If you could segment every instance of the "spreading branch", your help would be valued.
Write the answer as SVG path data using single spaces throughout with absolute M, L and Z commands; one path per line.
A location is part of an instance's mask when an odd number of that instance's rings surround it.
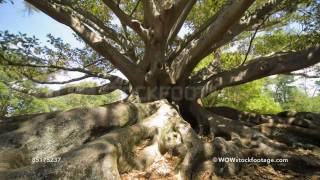
M 26 78 L 35 83 L 40 84 L 67 84 L 72 82 L 76 82 L 82 80 L 92 77 L 93 76 L 88 75 L 80 76 L 82 77 L 74 78 L 69 80 L 63 81 L 43 81 L 36 79 L 33 77 L 25 73 L 22 73 Z
M 197 86 L 202 86 L 201 93 L 199 96 L 204 97 L 208 95 L 212 92 L 222 89 L 226 87 L 233 86 L 241 84 L 265 77 L 277 74 L 289 73 L 301 69 L 306 68 L 320 62 L 320 46 L 318 45 L 315 47 L 296 52 L 276 54 L 272 56 L 268 57 L 261 57 L 251 61 L 251 62 L 244 66 L 239 67 L 230 71 L 223 72 L 213 76 L 201 83 L 197 84 Z
M 189 13 L 196 2 L 196 0 L 179 0 L 173 5 L 171 11 L 173 13 L 164 19 L 167 19 L 168 21 L 167 31 L 169 31 L 165 33 L 168 34 L 167 40 L 167 44 L 170 44 L 176 37 L 186 19 Z
M 91 77 L 93 77 L 111 80 L 119 78 L 121 78 L 110 74 L 100 73 L 95 73 L 91 71 L 87 70 L 83 68 L 70 67 L 66 67 L 54 65 L 42 65 L 32 64 L 26 63 L 14 62 L 6 58 L 1 54 L 0 53 L 0 58 L 5 62 L 4 65 L 16 67 L 22 67 L 37 68 L 41 68 L 54 69 L 73 72 L 78 72 L 83 73 Z M 23 57 L 26 59 L 37 59 L 38 62 L 39 58 L 35 57 L 32 57 L 28 56 L 29 57 Z
M 186 40 L 181 43 L 178 48 L 169 55 L 168 62 L 170 62 L 171 63 L 191 42 L 192 41 L 196 39 L 212 24 L 215 19 L 215 16 L 212 16 L 207 20 L 198 28 L 190 35 L 186 38 Z
M 242 66 L 245 64 L 251 51 L 251 50 L 253 43 L 254 40 L 259 30 L 264 23 L 267 19 L 268 18 L 264 19 L 264 21 L 257 27 L 252 36 L 250 39 L 249 46 L 245 55 L 245 57 L 241 65 Z
M 179 82 L 183 81 L 187 78 L 199 61 L 207 55 L 207 49 L 222 39 L 223 35 L 228 31 L 230 27 L 236 23 L 241 18 L 244 13 L 250 6 L 255 0 L 241 0 L 237 1 L 229 0 L 222 10 L 218 12 L 213 23 L 209 27 L 208 31 L 202 35 L 199 39 L 191 43 L 192 45 L 186 51 L 189 53 L 182 53 L 183 57 L 179 62 L 173 63 L 174 74 L 171 75 Z
M 141 0 L 138 0 L 135 6 L 131 12 L 130 15 L 130 17 L 132 17 L 134 13 L 135 13 L 138 8 L 139 4 L 140 4 Z
M 69 1 L 59 1 L 55 0 L 54 2 L 55 2 L 58 4 L 64 5 L 72 9 L 73 10 L 73 14 L 83 22 L 85 23 L 98 32 L 106 38 L 110 39 L 117 43 L 121 46 L 125 46 L 125 37 L 121 34 L 117 32 L 113 29 L 105 25 L 105 23 L 103 22 L 98 18 L 90 12 L 78 7 L 79 6 L 75 6 L 73 2 Z
M 138 20 L 134 19 L 129 15 L 122 11 L 116 3 L 112 0 L 103 0 L 104 4 L 106 4 L 113 12 L 119 19 L 121 22 L 122 23 L 127 25 L 131 28 L 145 41 L 148 39 L 148 30 L 145 28 L 143 26 Z
M 213 45 L 214 46 L 208 46 L 205 54 L 210 54 L 210 53 L 215 51 L 215 50 L 231 41 L 232 39 L 241 33 L 247 30 L 252 30 L 252 27 L 254 27 L 258 26 L 269 16 L 275 11 L 275 7 L 279 6 L 284 0 L 273 0 L 275 1 L 270 1 L 259 8 L 246 17 L 244 22 L 239 22 L 231 26 L 229 30 L 223 35 L 221 40 Z M 169 55 L 168 60 L 169 63 L 173 62 L 179 55 L 183 57 L 183 52 L 188 54 L 188 50 L 185 48 L 192 46 L 192 43 L 201 37 L 201 35 L 214 21 L 215 23 L 216 15 L 215 15 L 211 17 L 206 21 L 181 43 L 178 48 Z M 278 11 L 282 9 L 283 8 L 279 8 Z
M 101 85 L 103 86 L 91 87 L 66 87 L 59 90 L 47 92 L 34 92 L 36 91 L 26 89 L 22 87 L 16 86 L 6 82 L 2 81 L 4 84 L 13 90 L 22 93 L 39 98 L 51 98 L 58 97 L 70 94 L 92 95 L 100 95 L 107 94 L 119 89 L 126 93 L 129 93 L 129 85 L 127 81 L 113 81 L 107 84 Z
M 159 17 L 159 12 L 157 11 L 156 6 L 154 0 L 143 0 L 142 3 L 143 3 L 144 15 L 144 23 L 147 28 L 149 28 L 154 22 L 155 24 L 155 20 L 158 15 Z
M 83 23 L 80 19 L 73 15 L 75 13 L 71 9 L 55 3 L 51 3 L 47 1 L 41 0 L 25 0 L 42 11 L 55 19 L 59 22 L 64 24 L 68 26 L 73 30 L 88 44 L 95 50 L 107 59 L 117 68 L 124 74 L 125 74 L 131 82 L 137 83 L 140 81 L 139 74 L 139 68 L 132 62 L 124 56 L 114 47 L 105 40 L 97 33 L 93 31 Z M 140 77 L 142 76 L 140 73 Z
M 243 32 L 248 30 L 249 31 L 255 30 L 257 26 L 259 26 L 267 23 L 261 23 L 264 21 L 273 13 L 283 10 L 285 7 L 277 9 L 275 12 L 275 8 L 281 4 L 284 0 L 273 0 L 275 1 L 270 1 L 259 8 L 252 13 L 246 18 L 244 22 L 239 22 L 233 25 L 227 33 L 223 35 L 223 38 L 218 42 L 212 46 L 207 48 L 207 53 L 208 53 L 212 52 L 233 40 L 234 38 Z M 272 25 L 277 24 L 277 21 L 271 23 Z

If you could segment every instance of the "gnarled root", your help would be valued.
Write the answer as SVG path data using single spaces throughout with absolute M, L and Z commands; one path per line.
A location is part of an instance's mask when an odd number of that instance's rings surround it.
M 210 130 L 209 138 L 200 137 L 193 129 L 166 100 L 149 103 L 138 103 L 120 102 L 102 107 L 92 108 L 79 108 L 61 112 L 56 112 L 1 121 L 0 126 L 0 177 L 6 179 L 108 179 L 125 179 L 137 172 L 135 177 L 142 177 L 146 179 L 209 179 L 215 176 L 230 176 L 237 175 L 244 169 L 245 163 L 215 161 L 220 157 L 237 158 L 283 158 L 288 159 L 289 163 L 272 163 L 273 168 L 280 170 L 286 169 L 298 172 L 304 171 L 313 174 L 320 170 L 320 158 L 310 154 L 303 154 L 296 150 L 297 143 L 303 143 L 304 139 L 309 139 L 312 146 L 318 148 L 318 135 L 317 126 L 306 127 L 294 125 L 287 120 L 267 121 L 256 121 L 226 118 L 215 114 L 208 109 L 197 106 L 190 109 L 197 110 L 195 114 L 202 119 L 203 124 L 199 128 L 205 127 Z M 159 163 L 164 161 L 172 167 Z M 292 137 L 302 137 L 301 141 L 297 138 L 292 140 Z
M 250 125 L 248 125 L 248 121 L 244 121 L 240 118 L 232 120 L 215 114 L 207 110 L 202 112 L 204 112 L 208 118 L 214 138 L 213 142 L 214 146 L 214 157 L 233 157 L 252 158 L 283 159 L 287 159 L 289 162 L 279 163 L 270 163 L 275 169 L 290 170 L 300 173 L 308 173 L 313 174 L 320 171 L 320 160 L 319 156 L 308 154 L 303 154 L 298 152 L 293 145 L 296 143 L 305 144 L 310 143 L 314 147 L 319 147 L 319 135 L 318 127 L 307 128 L 290 124 L 285 120 L 274 122 L 269 120 L 262 123 L 261 116 L 259 121 L 250 121 Z M 215 163 L 215 173 L 219 175 L 235 175 L 242 168 L 238 166 L 244 165 L 244 163 Z
M 0 139 L 23 137 L 23 139 L 16 139 L 16 141 L 9 141 L 1 142 L 3 145 L 1 153 L 8 155 L 8 151 L 15 151 L 14 155 L 20 154 L 24 159 L 24 163 L 17 166 L 12 163 L 21 160 L 15 157 L 4 159 L 0 159 L 2 167 L 0 170 L 0 177 L 7 179 L 42 179 L 51 178 L 80 179 L 84 178 L 97 179 L 120 179 L 120 174 L 136 170 L 143 170 L 150 166 L 156 158 L 164 154 L 169 153 L 178 157 L 179 161 L 176 168 L 181 179 L 190 179 L 192 170 L 197 162 L 200 161 L 200 156 L 203 151 L 200 140 L 189 124 L 180 117 L 177 111 L 173 108 L 165 101 L 158 101 L 153 103 L 141 104 L 136 104 L 120 103 L 94 109 L 76 109 L 59 113 L 54 117 L 47 119 L 42 115 L 33 118 L 29 120 L 21 121 L 19 125 L 14 131 L 4 132 L 0 135 Z M 46 161 L 49 159 L 58 160 L 61 156 L 60 162 L 42 162 L 32 163 L 33 159 Z M 100 130 L 104 127 L 104 131 Z

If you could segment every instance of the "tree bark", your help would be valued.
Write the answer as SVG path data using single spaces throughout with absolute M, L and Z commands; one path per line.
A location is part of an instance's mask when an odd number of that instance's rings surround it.
M 169 178 L 178 179 L 202 179 L 203 175 L 208 173 L 212 176 L 229 177 L 239 174 L 245 165 L 240 163 L 233 163 L 213 162 L 212 157 L 230 157 L 245 158 L 249 157 L 262 158 L 288 158 L 290 163 L 282 164 L 271 164 L 276 170 L 287 169 L 300 173 L 303 168 L 308 173 L 314 173 L 320 170 L 320 158 L 315 156 L 297 154 L 293 149 L 298 147 L 309 148 L 319 147 L 319 123 L 309 127 L 303 127 L 297 123 L 288 124 L 289 120 L 277 121 L 277 124 L 272 124 L 268 121 L 256 121 L 253 117 L 257 119 L 263 117 L 233 110 L 234 115 L 227 118 L 211 113 L 226 114 L 220 109 L 206 109 L 196 102 L 187 102 L 180 104 L 178 112 L 167 100 L 161 100 L 148 103 L 141 103 L 119 102 L 96 108 L 79 108 L 66 111 L 7 119 L 0 122 L 0 177 L 7 179 L 39 179 L 50 178 L 57 179 L 61 178 L 70 179 L 118 179 L 137 176 L 134 172 L 140 172 L 144 178 L 165 179 Z M 208 128 L 210 133 L 209 141 L 198 135 L 187 121 L 182 118 L 183 117 L 190 122 L 190 117 L 197 118 L 194 122 L 196 126 Z M 174 157 L 169 169 L 163 170 L 159 169 L 159 159 L 168 161 L 168 155 Z M 315 115 L 307 114 L 306 118 L 319 118 Z M 35 162 L 40 160 L 45 161 L 49 160 L 58 162 Z M 301 119 L 303 113 L 296 117 Z M 229 113 L 233 109 L 228 109 Z

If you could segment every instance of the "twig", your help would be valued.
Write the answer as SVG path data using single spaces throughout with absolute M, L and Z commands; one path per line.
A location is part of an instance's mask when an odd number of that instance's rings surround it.
M 253 42 L 253 41 L 255 38 L 258 31 L 268 18 L 267 16 L 259 25 L 255 30 L 255 31 L 250 40 L 249 46 L 247 50 L 246 55 L 244 60 L 240 66 L 243 66 L 246 62 L 251 51 L 252 46 Z
M 139 5 L 141 0 L 138 0 L 134 8 L 130 14 L 131 18 L 137 9 Z

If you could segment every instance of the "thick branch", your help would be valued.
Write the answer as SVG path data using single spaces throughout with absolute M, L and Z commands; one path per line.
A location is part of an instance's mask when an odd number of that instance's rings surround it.
M 168 61 L 171 62 L 189 45 L 191 41 L 195 40 L 195 39 L 199 38 L 200 35 L 214 22 L 215 18 L 215 16 L 212 16 L 198 28 L 190 35 L 186 38 L 186 40 L 182 42 L 176 50 L 169 55 Z
M 99 33 L 107 38 L 108 38 L 114 41 L 120 45 L 120 46 L 124 46 L 123 42 L 125 41 L 125 37 L 122 35 L 118 33 L 113 29 L 105 25 L 105 23 L 103 22 L 98 18 L 90 12 L 76 6 L 75 5 L 72 1 L 67 1 L 53 0 L 53 2 L 70 7 L 74 12 L 73 12 L 81 21 L 85 23 Z
M 128 79 L 134 83 L 138 83 L 140 81 L 138 77 L 139 77 L 139 68 L 133 63 L 121 54 L 119 51 L 106 41 L 98 34 L 94 32 L 89 28 L 78 18 L 74 16 L 72 10 L 68 9 L 58 4 L 51 3 L 47 1 L 41 0 L 25 0 L 36 7 L 56 20 L 68 26 L 72 29 L 88 44 L 95 50 L 103 56 L 107 58 L 111 63 L 128 77 Z
M 103 1 L 114 13 L 119 19 L 122 23 L 127 25 L 135 31 L 142 39 L 146 41 L 148 38 L 148 30 L 143 27 L 142 23 L 141 23 L 137 20 L 132 18 L 132 17 L 121 10 L 113 0 L 103 0 Z
M 214 59 L 204 68 L 200 70 L 190 77 L 190 78 L 189 82 L 192 83 L 202 82 L 202 81 L 207 79 L 216 74 L 221 72 L 222 68 L 222 66 L 221 55 L 219 51 L 218 51 L 214 53 Z
M 143 1 L 144 15 L 144 22 L 145 26 L 149 28 L 154 22 L 155 24 L 155 20 L 158 15 L 159 17 L 159 12 L 157 11 L 156 6 L 154 0 L 143 0 L 142 3 Z
M 273 75 L 287 73 L 308 67 L 320 62 L 320 46 L 318 46 L 304 50 L 296 52 L 280 54 L 269 57 L 263 57 L 255 59 L 245 66 L 240 67 L 233 70 L 217 74 L 211 77 L 203 83 L 197 84 L 202 86 L 200 97 L 204 97 L 217 90 L 219 90 L 229 86 L 233 86 L 249 82 L 254 80 Z
M 167 27 L 169 31 L 168 38 L 168 44 L 176 37 L 189 13 L 196 2 L 196 0 L 179 0 L 175 5 L 174 3 L 172 10 L 173 14 L 169 17 L 167 18 L 169 21 L 169 26 Z
M 105 26 L 103 22 L 96 17 L 91 13 L 80 8 L 74 7 L 71 5 L 67 5 L 71 8 L 76 12 L 77 12 L 77 16 L 78 18 L 96 31 L 100 33 L 104 38 L 113 40 L 115 43 L 119 44 L 131 60 L 135 60 L 135 62 L 137 58 L 135 54 L 131 53 L 130 53 L 133 47 L 134 48 L 132 44 L 128 43 L 128 41 L 132 42 L 126 33 L 125 37 L 123 34 L 117 32 L 113 29 L 107 26 Z
M 14 90 L 18 92 L 19 92 L 39 98 L 52 98 L 66 95 L 71 94 L 92 95 L 101 95 L 110 93 L 118 89 L 123 91 L 127 93 L 129 92 L 129 86 L 127 81 L 114 81 L 107 84 L 101 86 L 93 87 L 68 87 L 58 90 L 45 93 L 40 93 L 29 90 L 21 87 L 13 86 L 6 82 L 3 82 L 5 85 Z
M 70 6 L 70 7 L 79 14 L 76 15 L 78 15 L 77 17 L 94 29 L 102 35 L 116 42 L 121 46 L 123 47 L 124 45 L 125 37 L 122 35 L 118 33 L 114 30 L 113 29 L 106 26 L 105 26 L 103 22 L 99 20 L 99 19 L 89 12 L 82 10 L 84 9 L 76 8 Z
M 275 8 L 281 4 L 284 0 L 276 0 L 274 1 L 268 1 L 270 2 L 265 4 L 260 8 L 259 8 L 247 18 L 247 22 L 240 22 L 232 26 L 230 29 L 223 37 L 219 42 L 212 46 L 208 48 L 207 53 L 209 53 L 226 44 L 231 41 L 237 36 L 243 32 L 247 30 L 253 30 L 252 27 L 255 28 L 261 24 L 266 18 L 272 14 L 270 13 L 274 13 Z M 279 8 L 278 11 L 282 10 L 284 8 Z M 271 23 L 274 24 L 274 23 L 275 22 Z
M 248 30 L 250 27 L 255 26 L 262 22 L 266 17 L 270 15 L 274 8 L 283 2 L 285 0 L 275 0 L 265 4 L 260 8 L 259 8 L 247 18 L 247 22 L 243 23 L 238 23 L 234 25 L 230 28 L 226 34 L 224 34 L 222 40 L 221 40 L 213 46 L 209 47 L 207 52 L 208 54 L 214 51 L 218 48 L 224 45 L 229 42 L 235 37 L 246 30 Z M 174 60 L 175 60 L 178 55 L 180 55 L 185 48 L 194 40 L 198 39 L 203 32 L 214 22 L 216 16 L 212 16 L 198 28 L 189 36 L 188 36 L 186 40 L 182 42 L 179 46 L 174 52 L 170 54 L 168 60 L 170 63 Z
M 221 11 L 217 14 L 214 22 L 210 26 L 208 32 L 202 35 L 201 38 L 196 41 L 190 43 L 192 44 L 190 48 L 186 50 L 189 53 L 183 53 L 183 58 L 181 58 L 180 62 L 173 64 L 173 69 L 175 70 L 174 74 L 174 78 L 178 81 L 183 81 L 189 76 L 193 69 L 198 63 L 200 60 L 206 56 L 207 49 L 222 39 L 223 35 L 229 30 L 229 28 L 237 22 L 254 1 L 255 0 L 242 0 L 236 1 L 230 0 Z

